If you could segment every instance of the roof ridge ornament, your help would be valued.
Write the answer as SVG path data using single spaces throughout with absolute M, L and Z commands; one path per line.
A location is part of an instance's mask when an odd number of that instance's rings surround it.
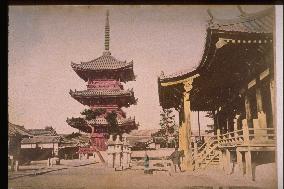
M 105 31 L 105 44 L 104 42 L 105 47 L 105 51 L 109 53 L 104 53 L 104 55 L 110 55 L 109 49 L 110 45 L 110 31 L 109 16 L 109 10 L 107 10 L 106 15 Z
M 211 24 L 214 18 L 212 13 L 210 9 L 207 9 L 207 12 L 210 17 L 209 23 L 210 22 Z
M 237 4 L 237 7 L 241 14 L 240 16 L 242 16 L 246 15 L 246 13 L 239 4 L 238 6 Z

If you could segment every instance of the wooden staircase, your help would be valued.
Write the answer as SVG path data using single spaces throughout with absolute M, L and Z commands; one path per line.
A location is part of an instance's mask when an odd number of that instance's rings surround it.
M 194 151 L 193 156 L 193 161 L 195 166 L 195 170 L 202 169 L 204 169 L 210 165 L 215 165 L 213 166 L 219 165 L 220 157 L 220 153 L 221 153 L 218 149 L 218 141 L 214 138 L 216 137 L 212 137 L 200 147 L 196 150 Z

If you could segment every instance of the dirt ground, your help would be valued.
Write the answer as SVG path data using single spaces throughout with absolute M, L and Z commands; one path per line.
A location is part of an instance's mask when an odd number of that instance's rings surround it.
M 137 170 L 113 171 L 105 168 L 102 164 L 98 163 L 99 164 L 93 164 L 82 166 L 70 167 L 66 169 L 55 171 L 40 175 L 26 176 L 19 178 L 8 180 L 8 188 L 11 189 L 168 189 L 176 188 L 181 189 L 213 189 L 226 188 L 235 189 L 262 188 L 273 189 L 277 188 L 276 176 L 273 172 L 275 168 L 273 164 L 258 168 L 257 172 L 263 174 L 258 174 L 256 181 L 252 181 L 241 176 L 231 175 L 225 175 L 221 170 L 209 170 L 198 172 L 190 172 L 174 173 L 171 175 L 166 174 L 168 173 L 161 172 L 151 175 L 145 175 L 143 170 Z

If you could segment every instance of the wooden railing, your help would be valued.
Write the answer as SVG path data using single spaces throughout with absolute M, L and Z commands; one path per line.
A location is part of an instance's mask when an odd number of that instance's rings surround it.
M 195 142 L 191 158 L 193 163 L 196 168 L 200 167 L 201 164 L 205 164 L 205 168 L 214 158 L 219 157 L 220 153 L 218 149 L 222 148 L 231 147 L 236 147 L 242 145 L 256 144 L 260 145 L 275 144 L 276 135 L 274 128 L 251 128 L 243 127 L 243 129 L 233 131 L 228 133 L 220 134 L 220 130 L 218 130 L 216 135 L 212 137 L 198 148 Z

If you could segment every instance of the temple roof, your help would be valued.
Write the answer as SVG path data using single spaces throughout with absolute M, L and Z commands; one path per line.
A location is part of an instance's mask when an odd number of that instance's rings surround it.
M 186 69 L 166 75 L 162 72 L 159 78 L 160 81 L 163 82 L 175 81 L 187 78 L 196 74 L 196 70 L 191 68 L 192 69 Z
M 24 127 L 25 126 L 21 126 L 10 123 L 8 123 L 8 135 L 9 137 L 18 135 L 23 136 L 31 136 L 33 135 L 29 133 Z
M 254 13 L 248 14 L 243 12 L 238 18 L 232 19 L 221 19 L 213 18 L 209 24 L 209 28 L 211 29 L 215 29 L 223 31 L 241 32 L 252 33 L 272 33 L 274 28 L 274 7 L 272 7 L 256 13 Z
M 191 105 L 191 110 L 207 111 L 215 110 L 219 107 L 228 104 L 237 108 L 239 105 L 238 101 L 240 101 L 239 92 L 243 87 L 255 77 L 268 68 L 273 69 L 273 39 L 274 17 L 274 9 L 273 7 L 257 13 L 249 14 L 243 13 L 239 18 L 225 21 L 217 21 L 214 18 L 207 31 L 207 34 L 205 48 L 202 59 L 197 69 L 201 77 L 194 79 L 190 93 Z M 234 100 L 237 104 L 232 104 Z
M 274 17 L 274 7 L 257 13 L 249 14 L 242 12 L 242 15 L 235 19 L 228 19 L 224 20 L 213 18 L 212 14 L 211 18 L 207 31 L 205 49 L 201 61 L 196 70 L 191 71 L 187 70 L 166 76 L 161 75 L 158 79 L 158 85 L 160 105 L 164 108 L 178 108 L 181 103 L 183 88 L 181 84 L 162 86 L 165 82 L 172 82 L 188 78 L 198 72 L 201 77 L 193 79 L 193 88 L 190 92 L 191 106 L 191 110 L 211 110 L 224 101 L 225 92 L 221 90 L 234 85 L 234 90 L 238 90 L 240 84 L 250 79 L 253 75 L 266 69 L 267 63 L 271 64 L 271 52 L 273 52 L 273 39 Z M 263 57 L 270 57 L 268 61 L 261 58 Z M 222 96 L 222 98 L 216 98 Z

